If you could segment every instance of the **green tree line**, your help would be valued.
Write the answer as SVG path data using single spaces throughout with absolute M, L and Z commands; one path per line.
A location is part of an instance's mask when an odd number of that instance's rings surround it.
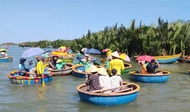
M 19 46 L 38 46 L 42 48 L 46 48 L 49 46 L 53 46 L 51 47 L 57 48 L 63 45 L 68 45 L 71 49 L 76 50 L 80 50 L 84 47 L 91 48 L 95 48 L 101 50 L 107 48 L 111 49 L 113 51 L 118 50 L 116 51 L 127 53 L 131 56 L 138 55 L 138 54 L 159 55 L 170 55 L 174 54 L 181 53 L 184 55 L 190 54 L 190 21 L 186 21 L 180 20 L 173 22 L 170 23 L 160 18 L 158 18 L 158 25 L 153 25 L 155 24 L 149 25 L 151 26 L 143 25 L 141 21 L 137 26 L 135 20 L 136 19 L 132 20 L 130 27 L 126 27 L 123 25 L 118 26 L 118 24 L 117 23 L 111 27 L 106 26 L 103 30 L 101 30 L 98 32 L 92 32 L 88 30 L 87 34 L 82 36 L 83 37 L 71 40 L 68 40 L 60 39 L 53 41 L 44 40 L 37 42 L 27 42 L 19 44 Z

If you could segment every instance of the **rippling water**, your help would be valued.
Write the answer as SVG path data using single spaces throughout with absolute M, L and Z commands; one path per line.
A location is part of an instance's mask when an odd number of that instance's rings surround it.
M 162 64 L 160 70 L 167 70 L 171 72 L 168 82 L 164 83 L 146 83 L 134 82 L 141 86 L 137 99 L 133 102 L 129 104 L 111 107 L 106 107 L 98 106 L 86 103 L 81 101 L 76 90 L 76 86 L 79 84 L 84 83 L 84 79 L 79 78 L 71 76 L 62 76 L 53 77 L 53 80 L 51 82 L 47 83 L 45 88 L 40 85 L 29 85 L 11 84 L 7 76 L 6 75 L 12 70 L 16 70 L 18 67 L 19 59 L 23 51 L 28 48 L 23 49 L 19 47 L 10 47 L 8 53 L 10 55 L 14 57 L 13 62 L 5 63 L 0 63 L 0 112 L 20 112 L 18 111 L 25 112 L 154 112 L 189 112 L 190 108 L 189 104 L 190 100 L 190 75 L 188 75 L 189 64 L 187 63 L 166 64 Z M 128 75 L 124 75 L 126 76 L 122 76 L 123 80 L 126 81 L 133 82 Z M 131 62 L 132 66 L 131 70 L 137 70 L 137 62 Z

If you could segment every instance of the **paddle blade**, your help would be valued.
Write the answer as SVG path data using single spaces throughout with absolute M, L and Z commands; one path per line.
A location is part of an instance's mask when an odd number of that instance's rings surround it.
M 45 83 L 43 79 L 42 80 L 42 87 L 45 87 Z

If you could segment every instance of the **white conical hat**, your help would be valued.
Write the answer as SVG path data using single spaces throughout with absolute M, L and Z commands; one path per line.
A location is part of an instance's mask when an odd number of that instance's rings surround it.
M 97 72 L 98 72 L 98 68 L 94 65 L 91 65 L 86 71 L 87 73 L 92 72 L 90 73 Z
M 59 59 L 55 62 L 58 63 L 63 62 L 61 61 L 63 60 Z
M 108 74 L 105 68 L 104 67 L 100 67 L 102 68 L 99 68 L 98 72 L 100 75 L 104 75 L 104 76 L 108 75 Z
M 117 51 L 115 51 L 111 53 L 111 56 L 119 58 L 119 55 Z

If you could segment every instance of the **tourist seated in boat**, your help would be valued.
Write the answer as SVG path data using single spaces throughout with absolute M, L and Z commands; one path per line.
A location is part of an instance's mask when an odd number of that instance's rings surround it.
M 150 63 L 149 62 L 146 68 L 148 73 L 153 74 L 157 74 L 156 72 L 156 68 L 159 68 L 160 66 L 160 65 L 157 60 L 153 59 L 152 59 Z M 159 74 L 161 74 L 161 73 L 157 73 Z
M 88 91 L 92 91 L 101 89 L 100 86 L 99 80 L 98 69 L 95 65 L 93 65 L 85 72 L 90 73 L 92 74 L 88 76 L 88 74 L 86 74 L 86 84 L 89 88 L 88 87 Z
M 56 63 L 58 59 L 58 56 L 53 56 L 52 59 L 49 64 L 49 68 L 56 69 Z
M 56 67 L 59 71 L 60 70 L 64 69 L 64 67 L 66 63 L 64 62 L 60 59 L 58 59 L 56 63 Z
M 25 73 L 29 72 L 29 69 L 25 67 L 25 63 L 26 59 L 24 58 L 20 58 L 20 62 L 18 66 L 19 68 L 19 74 L 23 76 L 24 76 L 28 75 Z
M 102 90 L 106 89 L 110 89 L 111 87 L 110 77 L 109 76 L 107 72 L 105 67 L 103 67 L 99 68 L 99 72 L 98 70 L 99 75 L 99 79 L 100 87 Z M 110 91 L 106 91 L 103 93 L 108 93 L 112 91 Z
M 89 69 L 90 66 L 94 65 L 91 58 L 90 59 L 89 54 L 85 54 L 85 58 L 82 60 L 85 68 L 85 72 L 88 68 Z
M 33 60 L 30 60 L 28 66 L 29 72 L 32 72 L 34 69 L 34 65 Z
M 112 69 L 112 76 L 110 77 L 111 87 L 114 88 L 118 89 L 113 89 L 112 92 L 119 91 L 121 89 L 123 88 L 118 88 L 116 88 L 123 85 L 123 81 L 120 75 L 118 73 L 117 75 L 117 70 L 116 69 Z
M 30 77 L 34 77 L 35 73 L 35 69 L 34 65 L 33 60 L 30 60 L 28 65 L 29 75 Z
M 49 59 L 50 55 L 49 52 L 44 52 L 42 55 L 42 61 L 45 61 L 48 57 Z
M 146 61 L 138 61 L 138 62 L 140 69 L 140 73 L 143 74 L 148 74 L 147 68 L 146 68 L 148 64 L 148 62 Z
M 6 58 L 7 57 L 7 53 L 5 52 L 1 52 L 0 55 L 1 53 L 0 58 Z
M 107 49 L 107 51 L 106 55 L 108 59 L 112 59 L 111 53 L 112 55 L 112 50 L 111 49 Z
M 117 74 L 120 75 L 121 75 L 121 70 L 124 70 L 125 66 L 124 68 L 124 64 L 123 60 L 121 60 L 117 51 L 116 51 L 111 54 L 112 58 L 111 62 L 110 60 L 109 71 L 110 75 L 112 70 L 114 67 L 117 71 Z
M 105 60 L 104 64 L 106 65 L 106 69 L 109 69 L 111 58 L 109 58 L 105 57 L 106 62 Z
M 79 62 L 79 64 L 80 64 L 84 63 L 82 61 L 82 55 L 79 50 L 78 52 L 77 50 L 76 58 Z

